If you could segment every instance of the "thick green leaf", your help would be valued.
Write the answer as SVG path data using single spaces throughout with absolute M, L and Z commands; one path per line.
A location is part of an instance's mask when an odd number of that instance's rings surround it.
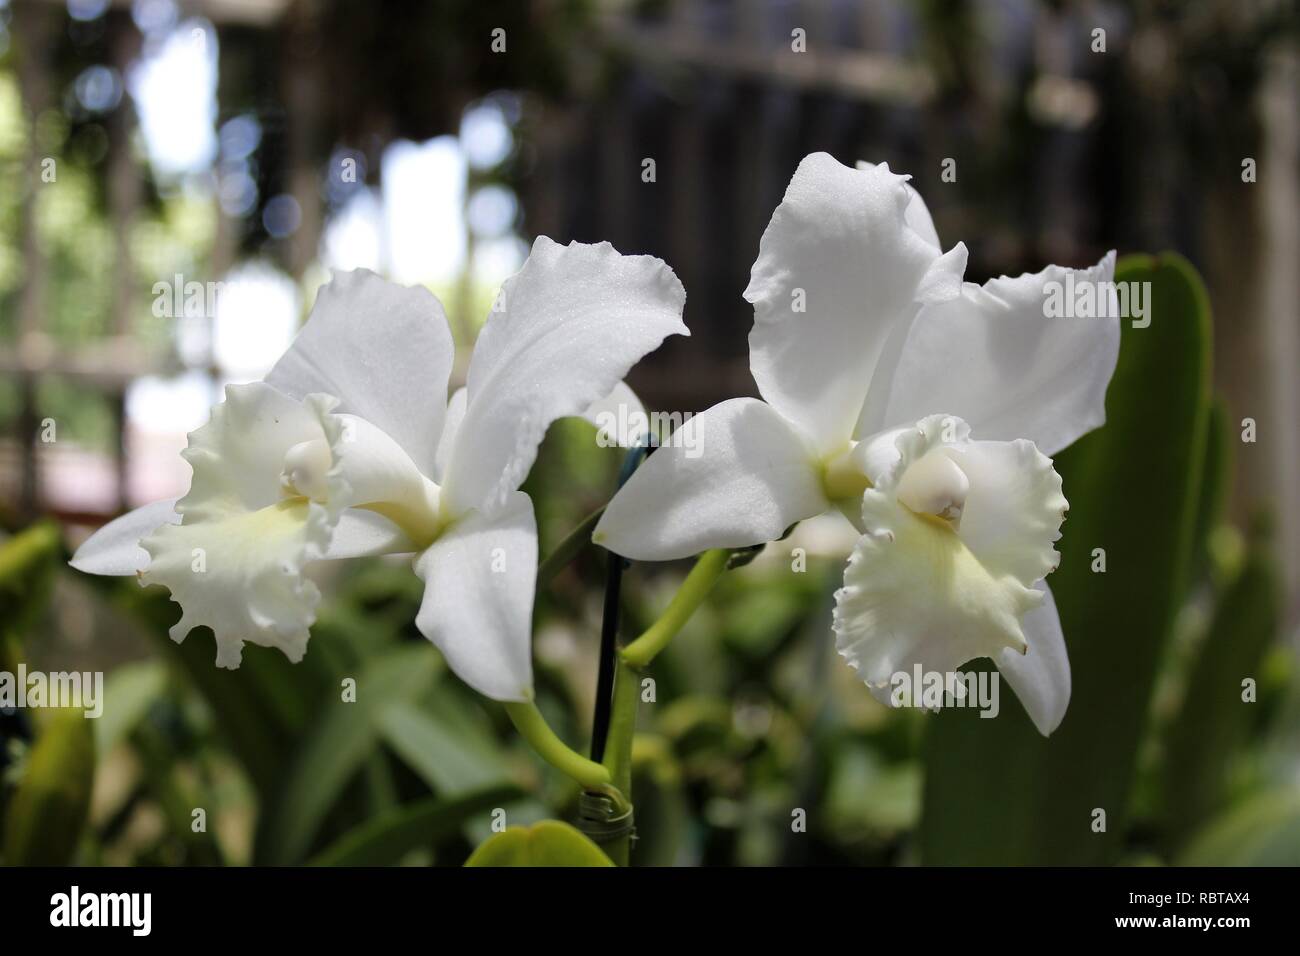
M 506 784 L 468 792 L 453 798 L 432 798 L 397 808 L 373 819 L 349 832 L 311 861 L 315 866 L 382 866 L 394 864 L 413 848 L 426 846 L 456 833 L 470 817 L 503 806 L 523 794 L 517 786 Z
M 1164 759 L 1164 813 L 1170 844 L 1179 846 L 1195 828 L 1221 807 L 1230 768 L 1248 734 L 1258 703 L 1243 701 L 1243 680 L 1250 678 L 1260 685 L 1263 656 L 1279 629 L 1280 583 L 1265 541 L 1253 541 L 1241 570 L 1221 596 L 1192 672 L 1181 708 L 1168 733 Z
M 938 864 L 1096 864 L 1115 861 L 1120 851 L 1138 750 L 1146 725 L 1157 666 L 1185 588 L 1197 508 L 1209 402 L 1210 320 L 1205 291 L 1191 266 L 1176 256 L 1126 258 L 1117 271 L 1117 281 L 1151 282 L 1151 322 L 1145 329 L 1124 320 L 1119 364 L 1107 394 L 1107 423 L 1057 457 L 1071 509 L 1059 544 L 1063 562 L 1050 579 L 1066 637 L 1073 676 L 1073 696 L 1063 723 L 1049 740 L 1039 736 L 1004 681 L 999 719 L 982 721 L 975 710 L 950 709 L 936 716 L 927 727 L 921 852 L 924 862 Z M 1092 572 L 1096 548 L 1105 550 L 1106 573 Z M 1097 809 L 1105 812 L 1105 832 L 1094 832 Z
M 94 778 L 95 754 L 92 722 L 79 707 L 47 711 L 44 716 L 39 734 L 28 758 L 24 775 L 7 809 L 4 837 L 4 862 L 8 865 L 65 865 L 71 862 L 87 817 Z
M 321 716 L 299 751 L 259 833 L 257 859 L 275 865 L 292 864 L 304 858 L 323 820 L 344 789 L 376 747 L 380 738 L 379 714 L 398 703 L 414 701 L 428 690 L 439 667 L 436 655 L 427 644 L 414 644 L 397 649 L 370 663 L 357 679 L 355 702 L 344 702 L 339 694 L 327 699 Z
M 1226 405 L 1222 397 L 1213 400 L 1210 406 L 1204 453 L 1204 459 L 1193 544 L 1193 569 L 1200 575 L 1210 567 L 1209 552 L 1211 536 L 1223 521 L 1232 475 L 1231 432 L 1228 422 Z
M 1187 866 L 1300 866 L 1300 789 L 1288 788 L 1263 793 L 1239 805 L 1209 826 L 1194 840 L 1178 863 Z
M 682 845 L 689 831 L 690 809 L 684 790 L 681 768 L 667 740 L 660 735 L 637 734 L 633 742 L 633 801 L 638 838 L 630 861 L 637 866 L 672 866 L 678 859 Z
M 477 848 L 466 862 L 465 866 L 482 867 L 610 867 L 614 865 L 608 856 L 590 839 L 570 825 L 559 821 L 546 820 L 527 827 L 511 827 L 493 836 Z

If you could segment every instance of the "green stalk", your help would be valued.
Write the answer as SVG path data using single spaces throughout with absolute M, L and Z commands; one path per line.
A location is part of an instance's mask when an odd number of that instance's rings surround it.
M 625 661 L 620 659 L 616 670 L 608 738 L 603 765 L 610 775 L 613 787 L 630 798 L 632 789 L 632 752 L 637 713 L 640 684 L 640 673 Z M 630 836 L 624 836 L 601 845 L 617 866 L 628 866 L 630 854 Z
M 639 637 L 621 651 L 621 660 L 635 668 L 645 667 L 666 647 L 704 600 L 724 570 L 731 553 L 729 549 L 714 549 L 702 554 L 661 617 Z
M 612 784 L 623 793 L 631 793 L 631 763 L 632 741 L 635 729 L 640 685 L 640 673 L 624 661 L 620 661 L 616 672 L 611 717 L 609 739 L 604 765 L 610 776 Z
M 610 791 L 611 775 L 609 770 L 572 750 L 552 731 L 534 702 L 507 702 L 504 706 L 516 728 L 541 757 L 554 767 L 587 789 L 605 792 Z M 616 799 L 623 798 L 620 790 Z
M 639 637 L 620 651 L 615 676 L 607 743 L 603 763 L 597 763 L 573 751 L 553 732 L 533 702 L 507 702 L 504 706 L 517 730 L 541 757 L 585 789 L 608 796 L 618 813 L 631 811 L 632 750 L 640 688 L 640 669 L 648 665 L 682 628 L 706 597 L 726 567 L 731 554 L 729 549 L 717 549 L 702 554 L 661 617 Z M 600 510 L 588 517 L 539 568 L 537 585 L 541 586 L 582 547 L 600 516 Z M 625 836 L 602 845 L 616 865 L 628 866 L 631 838 Z
M 632 753 L 640 690 L 641 671 L 675 636 L 706 597 L 726 567 L 731 551 L 722 549 L 703 553 L 661 617 L 639 637 L 621 650 L 615 677 L 608 736 L 603 764 L 610 775 L 612 786 L 618 792 L 630 796 L 632 789 Z M 624 836 L 601 846 L 618 866 L 627 866 L 630 855 L 630 837 Z

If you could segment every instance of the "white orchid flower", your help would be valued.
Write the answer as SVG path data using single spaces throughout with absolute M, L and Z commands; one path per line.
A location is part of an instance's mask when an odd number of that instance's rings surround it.
M 610 399 L 634 400 L 620 380 L 632 365 L 672 333 L 689 334 L 681 320 L 685 292 L 673 272 L 658 258 L 619 255 L 609 244 L 563 246 L 539 237 L 521 271 L 506 282 L 474 349 L 465 387 L 446 397 L 455 350 L 442 306 L 428 290 L 397 286 L 365 271 L 339 274 L 321 291 L 307 323 L 264 382 L 227 388 L 209 423 L 192 433 L 184 456 L 194 470 L 189 493 L 178 501 L 157 501 L 115 520 L 91 536 L 75 554 L 71 565 L 90 574 L 138 574 L 143 584 L 164 584 L 184 612 L 170 636 L 181 642 L 193 627 L 208 626 L 216 636 L 218 666 L 237 668 L 244 642 L 280 648 L 292 661 L 303 657 L 320 595 L 303 570 L 312 561 L 408 552 L 426 588 L 416 623 L 465 682 L 487 696 L 508 702 L 532 699 L 531 616 L 537 565 L 537 540 L 532 502 L 519 490 L 550 422 Z
M 1104 393 L 1117 360 L 1119 331 L 1114 308 L 1106 320 L 1044 318 L 1044 288 L 1070 271 L 1053 267 L 1039 274 L 993 280 L 981 287 L 963 281 L 965 247 L 942 253 L 929 212 L 907 179 L 882 166 L 845 167 L 824 153 L 805 157 L 763 236 L 745 296 L 755 307 L 749 362 L 764 401 L 742 397 L 718 404 L 692 420 L 704 452 L 691 458 L 670 444 L 653 454 L 612 501 L 594 532 L 595 541 L 629 558 L 667 561 L 714 548 L 739 548 L 774 540 L 798 521 L 838 509 L 862 532 L 836 596 L 835 628 L 839 650 L 878 697 L 888 700 L 891 675 L 915 667 L 944 673 L 984 655 L 997 662 L 1042 734 L 1057 727 L 1069 701 L 1070 677 L 1063 636 L 1044 578 L 1060 559 L 1052 548 L 1067 506 L 1049 457 L 1104 420 Z M 1113 278 L 1113 254 L 1075 277 L 1079 283 Z

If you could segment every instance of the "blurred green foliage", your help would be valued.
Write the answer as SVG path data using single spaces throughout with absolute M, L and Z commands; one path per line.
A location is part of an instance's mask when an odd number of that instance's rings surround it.
M 23 719 L 21 712 L 0 713 L 0 814 L 0 860 L 13 865 L 59 865 L 72 861 L 88 810 L 95 768 L 94 730 L 80 709 L 38 711 L 37 737 L 30 747 L 10 737 Z M 48 603 L 57 563 L 64 554 L 57 526 L 43 521 L 0 545 L 0 670 L 13 674 L 23 660 L 23 640 L 38 624 L 41 609 Z
M 1300 752 L 1300 702 L 1289 654 L 1278 646 L 1278 591 L 1265 520 L 1242 533 L 1226 525 L 1222 504 L 1236 441 L 1208 395 L 1209 317 L 1197 279 L 1185 262 L 1168 256 L 1125 260 L 1120 278 L 1153 282 L 1151 327 L 1125 328 L 1119 368 L 1108 396 L 1108 423 L 1058 458 L 1071 506 L 1053 586 L 1071 652 L 1075 694 L 1062 727 L 1048 740 L 1038 735 L 1009 692 L 997 721 L 956 710 L 936 715 L 879 706 L 834 654 L 829 612 L 843 561 L 810 552 L 804 574 L 792 570 L 793 539 L 770 545 L 745 567 L 725 573 L 711 597 L 648 672 L 633 757 L 638 865 L 1165 862 L 1219 864 L 1300 862 L 1296 767 Z M 527 751 L 499 707 L 463 687 L 413 626 L 421 585 L 403 561 L 374 559 L 333 565 L 307 657 L 295 666 L 272 650 L 249 646 L 239 671 L 217 670 L 210 633 L 198 630 L 177 646 L 165 633 L 179 612 L 160 589 L 78 575 L 61 566 L 67 555 L 57 528 L 40 524 L 0 545 L 4 666 L 56 660 L 72 606 L 89 608 L 91 641 L 112 646 L 103 718 L 2 716 L 4 767 L 0 795 L 4 860 L 132 864 L 415 864 L 607 862 L 601 851 L 567 825 L 537 821 L 576 819 L 577 789 Z M 560 736 L 580 750 L 590 731 L 604 553 L 586 544 L 560 563 L 538 592 L 534 643 L 539 707 Z M 621 455 L 596 446 L 591 425 L 567 420 L 551 429 L 526 488 L 536 501 L 544 555 L 612 493 Z M 636 565 L 625 575 L 623 635 L 637 634 L 666 606 L 686 568 Z M 1094 573 L 1095 548 L 1106 549 L 1106 573 Z M 1097 807 L 1107 810 L 1105 833 L 1092 829 Z
M 11 800 L 7 801 L 3 845 L 3 858 L 7 865 L 62 865 L 73 861 L 78 839 L 88 812 L 95 767 L 94 739 L 91 725 L 79 709 L 53 709 L 40 723 L 39 735 L 27 758 L 23 776 Z
M 1218 811 L 1225 809 L 1236 786 L 1238 767 L 1249 772 L 1252 738 L 1257 737 L 1260 721 L 1259 708 L 1244 704 L 1244 698 L 1257 699 L 1266 652 L 1278 632 L 1280 582 L 1267 548 L 1267 533 L 1257 528 L 1242 563 L 1216 595 L 1216 604 L 1207 630 L 1200 642 L 1186 686 L 1183 701 L 1167 730 L 1163 759 L 1163 834 L 1167 847 L 1178 848 Z

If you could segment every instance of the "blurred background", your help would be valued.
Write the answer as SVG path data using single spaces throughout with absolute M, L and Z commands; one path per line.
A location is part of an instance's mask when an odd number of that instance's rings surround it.
M 572 813 L 575 794 L 520 747 L 501 712 L 462 688 L 413 628 L 418 583 L 403 565 L 374 560 L 337 567 L 304 665 L 249 647 L 240 672 L 216 672 L 206 631 L 175 647 L 165 637 L 176 606 L 131 581 L 90 580 L 61 566 L 71 547 L 122 510 L 186 490 L 185 433 L 203 424 L 226 384 L 260 379 L 284 350 L 331 270 L 363 267 L 434 290 L 447 307 L 463 365 L 501 281 L 518 269 L 537 234 L 662 256 L 685 282 L 691 338 L 669 342 L 630 379 L 651 408 L 689 412 L 754 389 L 745 352 L 752 313 L 741 297 L 761 234 L 801 156 L 818 149 L 907 171 L 928 203 L 945 246 L 967 242 L 970 280 L 1096 261 L 1107 249 L 1182 256 L 1128 265 L 1165 292 L 1150 336 L 1129 329 L 1104 428 L 1061 458 L 1071 507 L 1058 595 L 1075 665 L 1076 704 L 1052 742 L 1037 741 L 1008 693 L 1006 720 L 983 722 L 880 709 L 835 656 L 828 621 L 845 546 L 842 527 L 809 523 L 725 581 L 660 664 L 637 749 L 640 862 L 724 864 L 978 862 L 1300 862 L 1300 694 L 1294 677 L 1300 590 L 1300 21 L 1294 2 L 847 0 L 429 0 L 0 0 L 0 668 L 106 670 L 111 695 L 102 721 L 0 711 L 0 859 L 12 863 L 462 862 L 502 806 L 513 823 Z M 604 557 L 585 552 L 539 596 L 535 644 L 542 708 L 575 746 L 589 732 Z M 620 461 L 582 422 L 553 427 L 531 480 L 545 552 L 612 492 Z M 624 607 L 629 635 L 664 606 L 681 568 L 635 569 Z M 362 682 L 358 711 L 332 707 L 344 676 Z M 807 573 L 791 574 L 792 547 L 808 554 Z M 1093 548 L 1108 548 L 1111 566 L 1098 576 Z

